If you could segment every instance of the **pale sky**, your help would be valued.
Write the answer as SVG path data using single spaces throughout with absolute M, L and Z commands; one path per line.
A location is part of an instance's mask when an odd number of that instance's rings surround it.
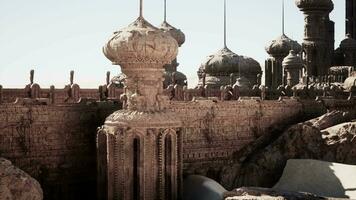
M 112 75 L 120 72 L 119 66 L 113 66 L 104 56 L 101 49 L 113 31 L 117 30 L 126 26 L 136 19 L 138 15 L 138 0 L 12 0 L 0 0 L 0 85 L 6 88 L 22 88 L 29 83 L 29 73 L 30 69 L 35 69 L 35 82 L 44 88 L 54 84 L 57 88 L 63 88 L 69 81 L 69 70 L 75 70 L 75 81 L 83 88 L 97 88 L 99 84 L 104 84 L 106 71 L 111 71 Z M 216 52 L 223 47 L 223 0 L 167 0 L 168 12 L 168 22 L 174 26 L 181 29 L 186 35 L 186 42 L 179 50 L 178 61 L 181 65 L 177 68 L 188 76 L 189 87 L 194 87 L 197 82 L 196 72 L 201 62 L 209 55 Z M 264 70 L 264 61 L 268 56 L 264 49 L 267 43 L 281 34 L 281 0 L 228 0 L 227 29 L 227 46 L 237 54 L 252 57 L 258 61 Z M 285 4 L 286 14 L 286 35 L 301 43 L 303 36 L 304 17 L 295 5 L 293 0 L 286 0 Z M 336 24 L 336 48 L 345 36 L 345 0 L 334 0 L 335 8 L 331 15 Z M 144 16 L 148 21 L 157 26 L 163 21 L 163 0 L 144 0 Z

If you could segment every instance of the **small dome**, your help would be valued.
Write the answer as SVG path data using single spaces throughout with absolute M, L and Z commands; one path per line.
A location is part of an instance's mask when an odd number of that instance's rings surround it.
M 199 69 L 198 74 L 202 72 L 212 75 L 213 74 L 226 75 L 230 76 L 231 73 L 239 73 L 239 70 L 241 70 L 241 73 L 247 73 L 245 74 L 255 73 L 259 73 L 261 72 L 261 68 L 258 62 L 255 60 L 251 58 L 243 56 L 240 56 L 236 54 L 226 47 L 216 53 L 212 55 L 208 56 L 207 60 L 203 62 Z
M 288 55 L 290 50 L 294 50 L 296 53 L 300 53 L 302 49 L 301 45 L 298 42 L 291 39 L 285 35 L 284 34 L 282 35 L 276 39 L 271 41 L 271 43 L 267 45 L 265 49 L 267 53 L 271 55 L 273 57 L 284 57 Z
M 187 79 L 186 75 L 181 72 L 177 71 L 171 72 L 173 71 L 165 71 L 164 74 L 164 79 L 165 77 L 164 84 L 166 86 L 167 86 L 172 83 L 172 76 L 175 75 L 175 79 L 177 84 L 180 85 L 184 85 L 184 83 Z
M 340 49 L 347 50 L 352 49 L 356 49 L 356 40 L 352 38 L 349 34 L 347 34 L 345 39 L 341 41 L 340 45 Z
M 282 63 L 283 67 L 288 68 L 302 68 L 303 66 L 303 62 L 300 56 L 297 55 L 294 51 L 295 50 L 291 50 L 288 56 L 284 58 L 283 62 Z
M 298 8 L 300 8 L 302 11 L 307 10 L 324 10 L 330 12 L 334 9 L 334 5 L 332 1 L 333 0 L 296 0 L 295 2 Z
M 183 43 L 184 45 L 185 39 L 185 35 L 181 30 L 174 27 L 165 21 L 161 24 L 160 29 L 163 30 L 165 32 L 171 33 L 170 34 L 177 42 L 179 46 L 180 47 Z
M 144 18 L 140 17 L 127 27 L 120 30 L 114 33 L 114 34 L 102 49 L 106 57 L 114 63 L 112 64 L 119 65 L 129 63 L 145 62 L 148 63 L 161 63 L 165 64 L 171 62 L 177 56 L 178 50 L 178 45 L 175 39 L 168 34 L 155 27 L 148 22 Z M 157 65 L 158 68 L 162 66 Z

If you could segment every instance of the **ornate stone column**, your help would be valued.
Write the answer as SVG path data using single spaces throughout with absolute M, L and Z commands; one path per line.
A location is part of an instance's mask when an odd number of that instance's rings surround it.
M 163 95 L 163 81 L 164 65 L 176 58 L 178 46 L 176 40 L 166 33 L 147 22 L 141 15 L 137 20 L 127 27 L 115 32 L 103 48 L 104 55 L 116 65 L 120 65 L 123 73 L 127 76 L 125 80 L 125 92 L 122 96 L 125 105 L 124 109 L 115 112 L 107 118 L 104 125 L 99 128 L 97 138 L 98 162 L 98 189 L 99 199 L 139 200 L 176 199 L 181 182 L 181 170 L 182 160 L 177 153 L 182 151 L 180 129 L 181 125 L 179 119 L 166 109 L 168 105 L 168 97 Z
M 333 9 L 333 2 L 330 0 L 296 0 L 296 4 L 300 10 L 304 13 L 305 19 L 305 23 L 303 47 L 303 59 L 306 66 L 307 76 L 311 77 L 312 76 L 316 77 L 328 74 L 328 70 L 331 66 L 331 61 L 334 49 L 333 38 L 333 23 L 334 22 L 330 21 L 329 14 Z

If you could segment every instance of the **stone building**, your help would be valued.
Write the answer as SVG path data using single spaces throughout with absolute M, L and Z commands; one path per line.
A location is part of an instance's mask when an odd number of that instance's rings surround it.
M 110 83 L 110 74 L 106 75 L 106 82 L 97 89 L 86 89 L 75 83 L 74 72 L 70 73 L 69 83 L 63 88 L 43 88 L 34 78 L 34 71 L 30 73 L 30 81 L 26 87 L 19 89 L 11 89 L 0 87 L 0 156 L 6 158 L 38 180 L 43 188 L 45 199 L 56 200 L 89 199 L 116 199 L 131 200 L 144 199 L 148 200 L 159 199 L 172 200 L 179 199 L 183 190 L 182 185 L 183 175 L 199 174 L 218 180 L 225 166 L 230 162 L 233 155 L 243 148 L 248 148 L 251 143 L 271 134 L 271 129 L 282 124 L 291 124 L 323 114 L 328 110 L 340 110 L 347 111 L 356 108 L 355 97 L 356 72 L 349 73 L 345 83 L 324 81 L 320 87 L 297 87 L 293 90 L 289 87 L 269 90 L 259 82 L 261 68 L 257 62 L 250 58 L 239 56 L 228 49 L 225 42 L 224 48 L 206 61 L 201 69 L 201 85 L 207 88 L 217 88 L 216 93 L 202 94 L 200 88 L 191 89 L 178 87 L 171 90 L 163 87 L 165 66 L 176 58 L 180 40 L 163 30 L 152 25 L 143 18 L 141 6 L 140 16 L 129 26 L 114 33 L 103 49 L 106 56 L 115 65 L 120 65 L 125 77 L 123 87 L 115 87 L 115 83 Z M 301 57 L 294 51 L 285 54 L 282 63 L 286 72 L 286 85 L 291 86 L 297 83 L 301 75 Z M 248 82 L 250 93 L 242 94 L 238 87 Z M 282 42 L 283 50 L 292 48 L 293 42 Z M 174 95 L 173 100 L 169 100 L 168 93 Z

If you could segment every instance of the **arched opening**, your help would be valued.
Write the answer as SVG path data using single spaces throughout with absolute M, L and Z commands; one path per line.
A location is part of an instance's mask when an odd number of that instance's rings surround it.
M 137 138 L 136 137 L 133 141 L 133 194 L 133 200 L 139 200 L 140 198 L 140 140 Z
M 169 134 L 167 134 L 164 141 L 165 145 L 164 144 L 165 150 L 164 149 L 165 155 L 165 164 L 164 162 L 165 170 L 165 199 L 173 199 L 172 193 L 173 189 L 172 179 L 173 175 L 173 168 L 174 170 L 173 162 L 173 158 L 172 154 L 173 152 L 172 145 L 173 147 L 172 140 L 172 136 Z

